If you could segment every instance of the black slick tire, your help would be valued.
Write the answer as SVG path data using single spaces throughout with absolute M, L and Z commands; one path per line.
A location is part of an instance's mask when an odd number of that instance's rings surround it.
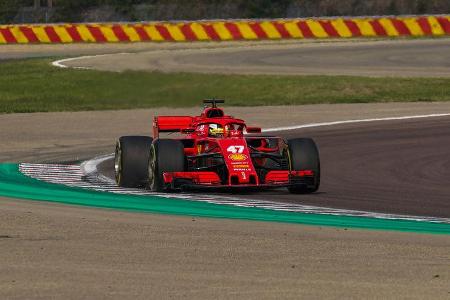
M 119 138 L 116 144 L 115 157 L 114 163 L 116 183 L 120 186 L 129 188 L 142 187 L 146 185 L 148 178 L 148 171 L 147 167 L 148 163 L 150 149 L 153 140 L 151 137 L 141 136 L 124 136 Z
M 320 183 L 320 162 L 319 153 L 317 147 L 315 143 L 312 139 L 308 138 L 299 138 L 295 139 L 288 140 L 289 163 L 291 170 L 312 170 L 314 174 L 313 182 L 308 182 L 308 184 L 299 184 L 288 187 L 289 192 L 297 194 L 306 194 L 315 192 L 319 189 Z
M 148 167 L 148 172 L 149 176 L 148 181 L 148 186 L 150 190 L 157 192 L 170 191 L 172 186 L 168 186 L 164 183 L 163 172 L 181 172 L 185 171 L 185 160 L 184 147 L 181 141 L 165 139 L 156 139 L 151 146 Z

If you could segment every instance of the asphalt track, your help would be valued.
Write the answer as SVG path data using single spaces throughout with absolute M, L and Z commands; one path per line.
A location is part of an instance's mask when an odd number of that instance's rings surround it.
M 305 129 L 283 132 L 279 134 L 287 139 L 305 136 L 315 138 L 320 150 L 322 170 L 322 184 L 319 192 L 311 195 L 297 195 L 288 193 L 285 189 L 281 189 L 238 195 L 242 198 L 268 200 L 286 203 L 298 203 L 317 206 L 396 214 L 441 217 L 450 217 L 450 204 L 448 197 L 450 190 L 448 183 L 450 179 L 450 158 L 447 153 L 450 146 L 450 117 L 421 120 L 409 120 L 356 124 L 326 128 Z M 114 179 L 113 160 L 110 159 L 99 165 L 100 173 Z
M 423 77 L 450 77 L 450 39 L 443 39 L 433 39 L 374 41 L 369 40 L 355 42 L 349 41 L 305 43 L 264 44 L 239 47 L 239 43 L 233 47 L 216 47 L 212 46 L 201 49 L 168 49 L 115 54 L 85 57 L 64 62 L 66 66 L 88 68 L 111 71 L 137 70 L 171 72 L 190 72 L 236 74 L 327 75 L 382 76 Z

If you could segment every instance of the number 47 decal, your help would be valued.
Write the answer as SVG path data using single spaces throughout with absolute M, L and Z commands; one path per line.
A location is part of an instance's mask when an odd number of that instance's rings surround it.
M 237 146 L 232 145 L 227 148 L 227 151 L 234 154 L 237 153 L 243 153 L 245 147 L 241 145 L 239 146 L 235 145 Z

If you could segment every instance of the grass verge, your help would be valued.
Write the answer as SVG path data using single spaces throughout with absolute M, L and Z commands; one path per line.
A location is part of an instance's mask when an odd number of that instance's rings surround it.
M 197 106 L 201 99 L 214 97 L 227 99 L 227 105 L 242 106 L 275 105 L 291 105 L 329 103 L 409 102 L 424 101 L 450 101 L 450 78 L 376 78 L 341 76 L 284 76 L 262 75 L 219 75 L 180 73 L 168 74 L 156 72 L 132 72 L 116 73 L 86 70 L 60 69 L 50 66 L 50 59 L 31 59 L 28 60 L 0 62 L 0 113 L 31 112 L 68 111 L 122 109 L 160 107 L 180 107 Z

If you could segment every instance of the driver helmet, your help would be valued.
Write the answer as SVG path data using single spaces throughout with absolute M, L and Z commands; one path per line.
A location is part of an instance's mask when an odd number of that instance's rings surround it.
M 209 135 L 210 137 L 214 137 L 223 136 L 224 130 L 221 125 L 217 124 L 209 124 Z

